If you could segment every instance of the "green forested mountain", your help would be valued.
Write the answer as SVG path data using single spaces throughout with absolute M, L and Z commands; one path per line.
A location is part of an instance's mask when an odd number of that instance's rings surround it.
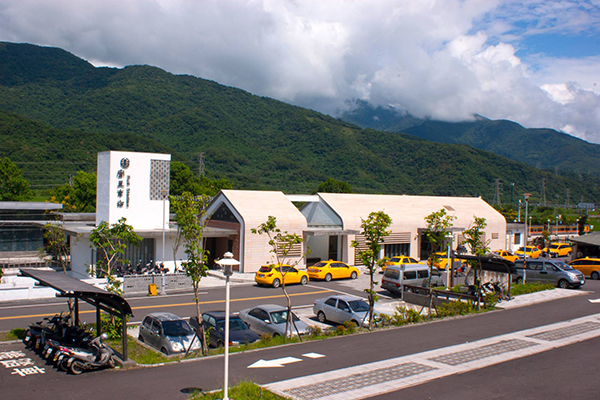
M 494 154 L 463 145 L 434 143 L 408 135 L 364 129 L 322 114 L 191 76 L 174 75 L 151 66 L 133 66 L 122 68 L 98 68 L 62 50 L 23 44 L 0 43 L 0 157 L 8 156 L 24 170 L 24 177 L 36 185 L 60 184 L 49 176 L 63 174 L 72 167 L 71 174 L 79 169 L 94 171 L 97 152 L 110 149 L 167 152 L 192 166 L 197 163 L 198 155 L 204 152 L 206 169 L 211 177 L 227 177 L 238 189 L 271 189 L 294 193 L 309 193 L 329 177 L 349 183 L 355 192 L 455 195 L 481 195 L 491 201 L 494 196 L 495 179 L 500 179 L 505 185 L 504 202 L 511 197 L 505 188 L 513 182 L 515 197 L 524 192 L 539 193 L 543 179 L 547 197 L 552 200 L 557 193 L 563 200 L 567 189 L 572 203 L 582 200 L 595 202 L 600 196 L 597 177 L 558 176 Z
M 419 119 L 407 114 L 399 113 L 390 108 L 373 107 L 365 102 L 358 102 L 354 110 L 345 114 L 342 119 L 363 127 L 391 132 L 403 132 L 427 140 L 443 143 L 464 144 L 500 155 L 516 161 L 521 161 L 538 168 L 561 172 L 567 171 L 578 174 L 588 174 L 600 175 L 600 145 L 587 142 L 578 138 L 550 129 L 528 129 L 514 122 L 505 120 L 491 120 L 479 117 L 474 121 L 457 123 Z

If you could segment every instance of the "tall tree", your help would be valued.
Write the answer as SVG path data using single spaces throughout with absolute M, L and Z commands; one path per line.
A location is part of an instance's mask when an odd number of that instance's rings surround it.
M 211 196 L 215 196 L 221 189 L 228 189 L 233 187 L 227 179 L 218 179 L 214 180 L 206 177 L 207 176 L 196 177 L 187 165 L 181 162 L 173 161 L 171 162 L 170 177 L 170 193 L 175 196 L 181 195 L 185 192 L 189 192 L 193 195 L 199 195 L 203 194 Z
M 46 254 L 50 254 L 54 260 L 58 262 L 65 274 L 67 273 L 69 261 L 70 249 L 63 225 L 60 223 L 56 224 L 49 221 L 44 227 L 43 235 L 45 240 L 45 245 L 42 257 Z
M 429 243 L 429 271 L 428 286 L 430 290 L 429 295 L 429 311 L 428 317 L 429 319 L 433 303 L 433 293 L 431 290 L 431 278 L 434 266 L 432 265 L 438 262 L 440 257 L 437 253 L 442 247 L 445 242 L 448 235 L 453 224 L 452 222 L 456 217 L 447 214 L 446 209 L 441 208 L 439 211 L 433 212 L 424 218 L 427 225 L 425 233 Z M 447 273 L 451 274 L 451 263 L 448 261 L 447 269 Z
M 177 223 L 178 235 L 182 239 L 188 260 L 181 262 L 187 276 L 191 278 L 198 321 L 199 336 L 202 346 L 202 351 L 204 355 L 208 353 L 208 349 L 201 316 L 199 300 L 199 288 L 202 278 L 207 276 L 208 269 L 207 262 L 208 252 L 205 248 L 203 241 L 203 233 L 206 226 L 206 208 L 209 202 L 209 197 L 204 195 L 196 196 L 189 192 L 185 192 L 180 196 L 170 196 L 171 205 L 175 213 L 175 219 Z
M 121 218 L 116 223 L 109 225 L 106 221 L 102 221 L 90 232 L 90 242 L 97 250 L 97 258 L 95 266 L 90 266 L 91 271 L 98 277 L 104 277 L 107 281 L 107 291 L 120 295 L 123 293 L 120 282 L 113 273 L 115 261 L 127 262 L 121 258 L 129 244 L 137 245 L 142 240 L 140 236 L 135 233 L 131 225 L 126 224 L 126 218 Z
M 26 201 L 32 198 L 32 193 L 29 189 L 29 183 L 22 176 L 22 171 L 7 157 L 0 158 L 0 201 Z
M 295 268 L 306 255 L 302 251 L 301 256 L 292 261 L 289 256 L 290 252 L 298 246 L 301 246 L 303 241 L 299 235 L 285 231 L 281 231 L 277 226 L 276 217 L 269 215 L 267 221 L 259 225 L 259 227 L 251 229 L 252 233 L 257 234 L 266 234 L 269 239 L 269 244 L 271 248 L 270 252 L 275 256 L 276 263 L 272 268 L 278 268 L 282 276 L 281 288 L 287 301 L 287 315 L 285 333 L 286 338 L 289 332 L 290 337 L 293 334 L 292 327 L 299 333 L 293 318 L 291 299 L 286 288 L 286 281 L 285 277 L 290 267 Z
M 470 252 L 473 255 L 481 257 L 485 256 L 489 251 L 489 246 L 490 241 L 485 239 L 485 229 L 487 225 L 485 218 L 480 218 L 475 216 L 473 222 L 468 229 L 463 232 L 463 235 L 465 239 L 462 243 L 467 245 Z M 481 298 L 481 281 L 482 267 L 481 262 L 474 260 L 468 260 L 468 263 L 474 272 L 474 283 L 477 289 L 478 303 L 478 308 L 480 308 Z
M 64 184 L 53 189 L 51 196 L 51 201 L 62 203 L 64 212 L 72 212 L 91 213 L 96 211 L 96 173 L 87 173 L 83 171 L 78 171 L 76 175 L 72 178 L 72 182 Z
M 361 235 L 363 235 L 367 249 L 358 252 L 358 257 L 362 264 L 367 267 L 369 273 L 370 281 L 369 288 L 363 290 L 367 293 L 369 308 L 368 316 L 369 324 L 369 330 L 373 329 L 373 325 L 374 305 L 378 298 L 374 289 L 376 283 L 374 280 L 374 275 L 385 263 L 385 257 L 380 259 L 379 256 L 384 238 L 391 233 L 388 229 L 391 225 L 392 221 L 389 215 L 381 211 L 376 212 L 371 212 L 366 220 L 362 219 L 361 228 Z M 356 248 L 360 247 L 358 241 L 353 241 L 351 246 Z

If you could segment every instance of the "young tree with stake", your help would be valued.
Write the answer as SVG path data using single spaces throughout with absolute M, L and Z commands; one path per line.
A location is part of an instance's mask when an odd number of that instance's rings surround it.
M 202 278 L 207 276 L 208 269 L 207 262 L 208 253 L 205 249 L 203 241 L 203 233 L 206 228 L 206 208 L 209 202 L 209 197 L 205 195 L 195 196 L 188 192 L 184 192 L 181 196 L 170 196 L 170 201 L 175 213 L 175 219 L 177 223 L 178 234 L 182 239 L 188 260 L 181 262 L 187 276 L 191 278 L 198 321 L 199 338 L 201 342 L 203 355 L 206 355 L 208 351 L 201 315 L 199 301 L 199 286 Z
M 287 265 L 294 269 L 307 254 L 303 254 L 293 262 L 289 256 L 290 252 L 296 247 L 302 245 L 302 237 L 294 233 L 282 232 L 277 226 L 276 221 L 276 217 L 269 215 L 267 221 L 261 224 L 256 228 L 250 230 L 255 234 L 267 234 L 271 248 L 270 252 L 274 254 L 276 261 L 276 265 L 272 268 L 278 268 L 282 276 L 281 288 L 287 301 L 287 315 L 285 333 L 285 338 L 293 333 L 292 327 L 298 332 L 295 322 L 292 316 L 292 309 L 291 298 L 287 292 L 285 278 L 288 271 Z M 301 341 L 299 333 L 298 335 Z
M 361 227 L 367 249 L 358 252 L 358 257 L 362 264 L 367 267 L 370 278 L 370 283 L 369 288 L 363 290 L 367 293 L 368 299 L 369 309 L 368 313 L 369 329 L 373 329 L 374 304 L 379 299 L 374 289 L 377 282 L 374 281 L 374 275 L 385 263 L 385 258 L 379 259 L 379 254 L 381 250 L 381 245 L 384 241 L 385 236 L 389 235 L 390 231 L 386 230 L 390 227 L 392 221 L 389 215 L 382 211 L 370 213 L 366 220 L 362 219 Z M 356 241 L 352 241 L 351 246 L 357 248 L 360 244 Z

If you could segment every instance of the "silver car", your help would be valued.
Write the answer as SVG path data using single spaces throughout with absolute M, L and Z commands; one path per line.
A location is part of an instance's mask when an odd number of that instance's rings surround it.
M 286 322 L 288 314 L 287 307 L 271 304 L 267 304 L 245 309 L 239 312 L 239 317 L 255 332 L 261 335 L 267 333 L 273 336 L 282 336 L 285 334 Z M 292 312 L 292 317 L 296 327 L 300 335 L 306 334 L 308 330 L 309 325 L 302 321 Z M 292 327 L 294 335 L 296 333 L 296 329 Z
M 196 350 L 200 349 L 200 343 L 197 337 L 192 343 L 194 333 L 187 321 L 172 313 L 162 312 L 147 314 L 139 328 L 138 340 L 151 346 L 159 350 L 166 355 L 185 352 L 191 344 L 191 350 Z
M 347 321 L 351 321 L 357 326 L 364 326 L 368 325 L 368 313 L 369 307 L 367 302 L 363 299 L 358 297 L 346 295 L 335 295 L 329 297 L 316 300 L 313 306 L 313 310 L 319 321 L 323 323 L 329 321 L 341 324 Z M 375 311 L 373 315 L 379 315 L 379 312 Z

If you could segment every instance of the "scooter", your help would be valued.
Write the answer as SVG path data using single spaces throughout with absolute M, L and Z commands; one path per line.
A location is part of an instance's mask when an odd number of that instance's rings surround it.
M 61 348 L 61 352 L 63 349 L 70 357 L 63 366 L 73 374 L 78 375 L 87 370 L 103 368 L 105 367 L 114 368 L 115 364 L 115 354 L 113 350 L 103 342 L 108 338 L 108 334 L 104 333 L 89 342 L 89 349 L 65 348 Z

